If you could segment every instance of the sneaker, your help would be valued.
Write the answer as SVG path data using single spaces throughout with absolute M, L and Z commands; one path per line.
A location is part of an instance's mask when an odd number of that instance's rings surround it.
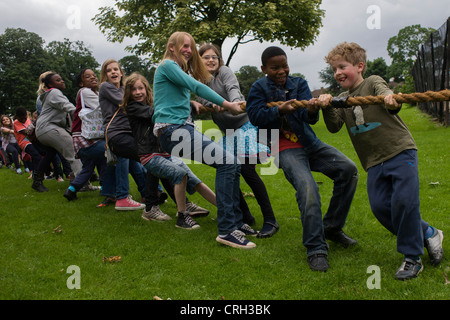
M 132 199 L 130 195 L 127 197 L 122 199 L 116 200 L 115 206 L 115 210 L 122 211 L 141 210 L 145 208 L 145 204 L 140 203 Z
M 106 197 L 100 204 L 95 207 L 99 208 L 109 206 L 110 204 L 114 204 L 116 201 L 116 199 L 111 197 Z
M 18 168 L 16 171 L 16 173 L 20 175 L 24 173 L 22 171 L 21 168 Z
M 178 212 L 177 217 L 176 227 L 184 229 L 195 229 L 200 228 L 200 225 L 194 220 L 193 220 L 187 212 L 183 213 L 182 212 Z
M 203 217 L 208 215 L 209 214 L 209 210 L 202 208 L 196 204 L 192 202 L 187 202 L 186 205 L 186 211 L 190 216 L 197 217 Z
M 436 228 L 434 228 L 435 231 L 433 235 L 429 238 L 425 240 L 425 246 L 427 249 L 430 259 L 431 264 L 435 266 L 435 265 L 439 264 L 442 259 L 444 250 L 443 249 L 442 245 L 444 236 L 442 231 Z
M 64 182 L 64 179 L 60 176 L 59 175 L 56 179 L 57 182 Z
M 63 195 L 68 201 L 76 200 L 78 199 L 76 193 L 69 189 L 66 189 Z
M 323 253 L 316 253 L 307 257 L 307 261 L 309 266 L 311 270 L 316 271 L 326 272 L 328 270 L 329 266 L 327 259 L 327 255 Z
M 159 206 L 152 206 L 152 208 L 148 211 L 147 212 L 145 208 L 142 214 L 142 218 L 149 221 L 155 220 L 156 221 L 166 221 L 171 220 L 171 217 L 164 213 L 160 210 Z
M 100 190 L 101 188 L 100 186 L 96 186 L 92 185 L 89 181 L 81 188 L 80 188 L 79 192 L 96 191 Z
M 25 172 L 28 173 L 30 173 L 31 172 L 29 168 L 25 168 Z M 1 167 L 1 166 L 0 165 L 0 167 Z
M 258 232 L 256 231 L 247 224 L 243 224 L 238 230 L 244 233 L 246 237 L 247 236 L 257 236 L 258 234 Z
M 423 270 L 423 267 L 421 259 L 415 260 L 407 258 L 405 258 L 401 265 L 396 272 L 395 277 L 396 279 L 401 280 L 406 280 L 414 278 Z
M 225 245 L 236 248 L 249 249 L 255 248 L 256 244 L 252 242 L 251 242 L 247 239 L 245 237 L 242 233 L 242 231 L 236 230 L 225 236 L 220 236 L 220 235 L 216 237 L 216 241 Z

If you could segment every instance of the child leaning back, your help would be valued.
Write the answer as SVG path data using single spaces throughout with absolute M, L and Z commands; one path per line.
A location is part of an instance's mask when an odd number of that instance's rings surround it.
M 154 112 L 153 105 L 152 91 L 146 78 L 139 74 L 134 73 L 127 78 L 125 83 L 124 96 L 121 106 L 128 116 L 140 161 L 145 168 L 150 171 L 153 175 L 162 179 L 167 179 L 173 183 L 174 187 L 174 193 L 177 206 L 177 219 L 176 226 L 185 229 L 195 229 L 200 227 L 198 223 L 192 219 L 186 209 L 186 191 L 192 195 L 196 190 L 207 200 L 212 204 L 216 206 L 216 198 L 214 192 L 204 183 L 199 180 L 182 160 L 174 157 L 167 153 L 162 151 L 159 145 L 157 138 L 153 133 L 153 126 L 152 117 Z M 143 213 L 143 217 L 149 216 L 148 220 L 170 220 L 171 217 L 159 210 L 156 211 L 151 208 L 146 208 Z
M 419 184 L 417 147 L 409 130 L 398 114 L 401 107 L 393 97 L 393 93 L 382 78 L 374 75 L 364 79 L 363 75 L 366 68 L 366 51 L 357 44 L 344 42 L 336 46 L 325 59 L 332 68 L 336 80 L 346 91 L 339 96 L 366 96 L 385 95 L 384 105 L 368 105 L 349 108 L 340 108 L 326 107 L 331 103 L 332 95 L 321 95 L 316 103 L 323 108 L 324 120 L 329 131 L 336 134 L 345 123 L 351 140 L 363 167 L 367 172 L 367 191 L 372 212 L 384 227 L 397 236 L 397 251 L 404 255 L 404 260 L 395 275 L 396 279 L 404 280 L 416 277 L 424 269 L 420 257 L 423 253 L 423 246 L 427 248 L 432 265 L 437 265 L 443 257 L 443 232 L 431 226 L 421 219 L 419 204 Z

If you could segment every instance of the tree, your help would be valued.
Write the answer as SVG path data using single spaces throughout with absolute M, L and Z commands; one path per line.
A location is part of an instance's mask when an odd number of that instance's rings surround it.
M 125 75 L 129 75 L 134 72 L 137 72 L 144 76 L 149 82 L 151 84 L 153 84 L 153 79 L 156 68 L 149 60 L 143 59 L 135 55 L 126 56 L 119 60 L 119 63 L 123 70 Z
M 366 78 L 372 75 L 377 75 L 381 77 L 386 81 L 388 82 L 389 80 L 387 73 L 388 67 L 384 59 L 380 57 L 378 58 L 377 58 L 372 61 L 367 61 L 367 66 L 366 71 L 364 77 Z
M 36 97 L 36 92 L 38 88 L 38 80 L 39 76 L 46 67 L 48 60 L 48 56 L 43 46 L 45 41 L 38 35 L 20 28 L 7 28 L 4 33 L 0 37 L 0 114 L 6 113 L 10 114 L 14 113 L 16 107 L 21 105 L 31 110 L 35 110 Z
M 328 86 L 325 90 L 328 93 L 332 95 L 336 95 L 340 93 L 342 90 L 341 86 L 338 84 L 334 77 L 334 73 L 331 67 L 332 66 L 328 66 L 319 72 L 319 79 L 320 77 L 322 83 Z
M 431 28 L 424 28 L 420 24 L 416 25 L 408 26 L 401 29 L 396 36 L 392 37 L 388 40 L 387 50 L 389 55 L 392 60 L 391 66 L 388 69 L 388 78 L 394 78 L 394 80 L 399 82 L 406 79 L 404 78 L 409 75 L 416 59 L 419 47 L 429 37 L 430 33 L 435 30 Z
M 102 7 L 97 15 L 92 19 L 107 36 L 108 41 L 121 42 L 127 37 L 138 37 L 138 44 L 126 47 L 130 51 L 140 55 L 149 54 L 152 61 L 156 62 L 161 59 L 169 36 L 176 31 L 188 31 L 198 43 L 210 42 L 221 48 L 226 38 L 237 39 L 228 55 L 227 66 L 230 62 L 239 45 L 253 41 L 278 41 L 282 44 L 303 49 L 313 43 L 322 25 L 322 18 L 325 12 L 319 8 L 322 0 L 293 0 L 275 1 L 261 0 L 255 1 L 227 0 L 117 0 L 114 7 Z
M 83 41 L 77 41 L 73 42 L 66 38 L 65 38 L 63 42 L 55 41 L 50 42 L 46 48 L 51 62 L 51 70 L 61 75 L 61 76 L 65 82 L 66 86 L 64 93 L 73 103 L 75 103 L 76 95 L 79 89 L 78 85 L 76 82 L 76 77 L 81 70 L 85 68 L 89 68 L 95 71 L 99 66 L 99 64 L 93 56 L 91 51 L 85 47 Z
M 248 65 L 244 65 L 235 74 L 238 80 L 240 86 L 241 92 L 244 96 L 245 97 L 247 97 L 251 87 L 253 83 L 257 80 L 262 77 L 264 77 L 264 73 L 257 68 L 258 67 Z

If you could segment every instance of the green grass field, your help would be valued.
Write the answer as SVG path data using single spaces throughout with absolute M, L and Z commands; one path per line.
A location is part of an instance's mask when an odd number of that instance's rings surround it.
M 94 207 L 104 199 L 96 192 L 78 193 L 79 201 L 68 202 L 62 195 L 70 182 L 45 181 L 49 193 L 38 193 L 31 189 L 31 182 L 26 174 L 20 176 L 4 167 L 0 172 L 0 300 L 102 300 L 121 299 L 152 300 L 156 295 L 162 299 L 181 300 L 373 300 L 448 300 L 450 296 L 445 274 L 450 276 L 450 267 L 448 238 L 444 239 L 446 254 L 438 267 L 430 266 L 427 251 L 423 257 L 424 270 L 417 279 L 403 282 L 394 279 L 394 275 L 403 258 L 396 250 L 396 238 L 381 226 L 370 211 L 366 190 L 366 174 L 361 167 L 345 130 L 333 135 L 327 132 L 322 121 L 313 127 L 321 140 L 338 148 L 356 162 L 360 170 L 360 179 L 357 192 L 344 230 L 359 242 L 356 247 L 345 249 L 330 242 L 328 273 L 311 272 L 306 261 L 306 251 L 301 242 L 302 228 L 293 190 L 280 170 L 276 175 L 263 175 L 280 228 L 276 235 L 268 239 L 252 239 L 258 246 L 252 250 L 242 250 L 226 247 L 214 241 L 217 235 L 216 210 L 197 194 L 190 199 L 211 211 L 210 215 L 197 220 L 201 226 L 199 230 L 188 231 L 175 228 L 175 219 L 161 223 L 142 220 L 140 211 L 120 212 L 111 207 L 99 209 Z M 449 218 L 450 197 L 449 130 L 435 123 L 415 108 L 404 108 L 400 114 L 411 130 L 419 148 L 421 206 L 423 219 L 450 235 Z M 324 211 L 331 196 L 332 182 L 322 174 L 314 174 L 319 183 Z M 191 169 L 206 183 L 214 189 L 214 169 L 198 164 L 191 164 Z M 262 215 L 255 199 L 247 196 L 247 201 L 257 222 L 256 229 L 262 226 Z M 370 289 L 371 266 L 379 267 L 381 288 Z M 172 200 L 161 206 L 164 212 L 175 218 L 176 207 Z M 131 192 L 135 199 L 140 199 L 135 184 L 131 179 Z M 120 256 L 120 262 L 104 262 L 103 257 Z M 78 276 L 80 289 L 70 289 L 74 276 Z M 211 121 L 203 121 L 202 131 L 215 127 Z M 242 179 L 242 191 L 252 192 Z M 76 266 L 79 273 L 73 273 L 69 266 Z

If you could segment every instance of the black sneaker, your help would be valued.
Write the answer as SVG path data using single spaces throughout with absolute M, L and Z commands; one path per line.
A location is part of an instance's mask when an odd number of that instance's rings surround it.
M 196 221 L 191 218 L 189 214 L 180 212 L 177 213 L 177 218 L 176 227 L 190 230 L 200 228 L 200 226 Z
M 236 230 L 225 236 L 220 236 L 220 235 L 216 237 L 216 241 L 223 244 L 227 245 L 231 247 L 245 249 L 251 249 L 257 246 L 255 244 L 247 239 L 245 237 L 241 231 L 237 230 Z
M 115 198 L 107 197 L 106 197 L 100 204 L 95 207 L 99 208 L 106 207 L 112 204 L 115 204 L 116 200 Z
M 347 235 L 341 230 L 339 230 L 325 229 L 324 231 L 325 239 L 330 240 L 341 245 L 346 248 L 350 246 L 358 244 L 357 243 L 357 241 L 351 238 Z
M 323 253 L 317 253 L 311 255 L 307 257 L 307 261 L 309 266 L 311 270 L 316 271 L 326 272 L 328 270 L 329 266 L 327 259 L 327 255 Z
M 398 269 L 395 275 L 395 278 L 399 280 L 406 280 L 414 278 L 423 270 L 423 267 L 421 259 L 415 260 L 407 258 L 405 258 L 401 265 Z
M 71 191 L 70 189 L 66 189 L 63 195 L 68 201 L 76 200 L 78 199 L 77 196 L 76 192 Z
M 238 230 L 244 233 L 245 236 L 257 236 L 258 234 L 258 232 L 256 231 L 247 224 L 243 224 Z

